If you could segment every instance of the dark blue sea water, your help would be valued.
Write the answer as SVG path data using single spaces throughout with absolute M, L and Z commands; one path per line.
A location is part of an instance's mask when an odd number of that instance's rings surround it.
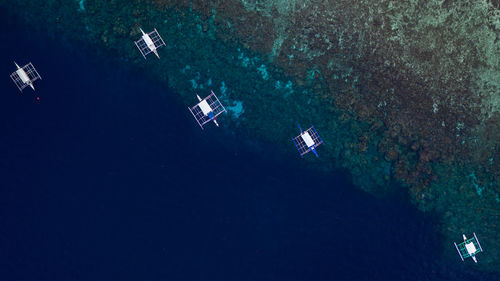
M 327 280 L 496 280 L 492 277 L 474 271 L 474 264 L 461 262 L 452 245 L 448 251 L 442 251 L 433 218 L 415 211 L 402 194 L 384 200 L 374 198 L 353 187 L 342 173 L 322 174 L 305 170 L 293 149 L 289 156 L 274 155 L 272 148 L 265 153 L 245 143 L 243 136 L 226 137 L 231 129 L 210 127 L 202 132 L 187 110 L 175 97 L 175 93 L 123 62 L 92 54 L 87 47 L 65 43 L 64 38 L 51 38 L 45 31 L 33 32 L 24 24 L 0 10 L 1 25 L 9 28 L 3 37 L 12 40 L 0 46 L 0 280 L 243 280 L 321 281 Z M 44 79 L 35 84 L 40 103 L 33 103 L 33 92 L 27 88 L 21 96 L 8 76 L 14 70 L 13 59 L 22 64 L 32 61 Z M 156 63 L 152 56 L 147 63 Z

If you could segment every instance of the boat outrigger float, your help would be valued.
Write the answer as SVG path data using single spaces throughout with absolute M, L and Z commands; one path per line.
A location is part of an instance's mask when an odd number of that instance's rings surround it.
M 482 252 L 483 252 L 483 250 L 479 242 L 475 233 L 473 233 L 474 238 L 467 239 L 467 238 L 464 233 L 463 236 L 463 240 L 465 241 L 459 244 L 454 243 L 455 246 L 463 262 L 466 258 L 472 257 L 471 258 L 475 261 L 473 262 L 477 263 L 476 254 Z

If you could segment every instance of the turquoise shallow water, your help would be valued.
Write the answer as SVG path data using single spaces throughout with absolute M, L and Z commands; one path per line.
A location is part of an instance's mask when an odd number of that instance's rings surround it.
M 475 271 L 472 263 L 462 263 L 452 247 L 443 253 L 438 251 L 440 239 L 433 227 L 435 219 L 419 213 L 399 193 L 385 200 L 374 198 L 354 188 L 342 172 L 327 174 L 306 170 L 294 152 L 286 155 L 273 151 L 271 144 L 252 145 L 244 138 L 234 134 L 221 117 L 221 129 L 210 126 L 202 133 L 184 107 L 173 97 L 177 94 L 122 62 L 118 63 L 82 51 L 79 47 L 36 33 L 29 33 L 27 27 L 2 11 L 2 18 L 20 45 L 4 45 L 1 53 L 1 73 L 10 73 L 13 68 L 12 59 L 22 62 L 31 60 L 44 78 L 35 85 L 42 102 L 34 103 L 29 89 L 21 96 L 6 75 L 0 82 L 3 99 L 1 110 L 0 166 L 2 171 L 2 185 L 0 189 L 0 274 L 4 280 L 420 280 L 497 280 L 493 277 Z

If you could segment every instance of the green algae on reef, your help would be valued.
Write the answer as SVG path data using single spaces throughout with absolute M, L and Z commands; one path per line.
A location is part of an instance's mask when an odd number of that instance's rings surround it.
M 0 5 L 24 17 L 35 26 L 44 26 L 49 33 L 59 32 L 72 41 L 87 42 L 85 46 L 113 55 L 150 71 L 150 75 L 164 81 L 181 95 L 180 102 L 190 103 L 194 93 L 215 89 L 230 112 L 224 120 L 225 126 L 269 142 L 281 143 L 295 133 L 295 123 L 315 124 L 325 140 L 320 159 L 304 159 L 315 168 L 348 168 L 358 186 L 374 194 L 386 193 L 395 181 L 407 188 L 414 203 L 422 210 L 434 211 L 441 216 L 441 229 L 445 236 L 444 247 L 448 247 L 459 232 L 477 232 L 488 251 L 480 265 L 486 270 L 498 270 L 500 266 L 500 242 L 496 239 L 500 231 L 500 42 L 500 11 L 487 1 L 411 1 L 369 0 L 350 2 L 336 1 L 185 1 L 167 0 L 145 1 L 62 1 L 18 1 L 8 4 L 0 0 Z M 162 60 L 143 60 L 133 44 L 138 35 L 138 26 L 149 29 L 156 27 L 168 45 L 161 52 Z

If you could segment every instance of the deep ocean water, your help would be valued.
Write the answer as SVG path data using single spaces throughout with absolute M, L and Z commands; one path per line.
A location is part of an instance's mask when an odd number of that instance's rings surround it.
M 335 280 L 496 280 L 476 271 L 471 261 L 462 264 L 452 245 L 443 252 L 439 247 L 440 238 L 433 227 L 434 219 L 414 210 L 404 195 L 397 194 L 387 199 L 374 198 L 353 187 L 342 172 L 327 175 L 309 171 L 294 153 L 292 144 L 287 140 L 275 145 L 288 145 L 292 152 L 287 156 L 273 154 L 272 144 L 255 147 L 248 141 L 231 134 L 231 128 L 224 127 L 224 117 L 220 117 L 221 129 L 212 125 L 201 131 L 186 109 L 174 98 L 176 94 L 126 64 L 95 56 L 84 47 L 65 43 L 64 38 L 49 38 L 46 34 L 34 32 L 2 12 L 2 24 L 9 27 L 6 36 L 17 44 L 2 44 L 0 91 L 2 95 L 0 149 L 0 280 Z M 34 83 L 41 103 L 33 103 L 33 92 L 27 88 L 21 96 L 7 75 L 14 70 L 13 59 L 20 63 L 33 62 L 43 79 Z M 147 63 L 156 63 L 152 56 Z

